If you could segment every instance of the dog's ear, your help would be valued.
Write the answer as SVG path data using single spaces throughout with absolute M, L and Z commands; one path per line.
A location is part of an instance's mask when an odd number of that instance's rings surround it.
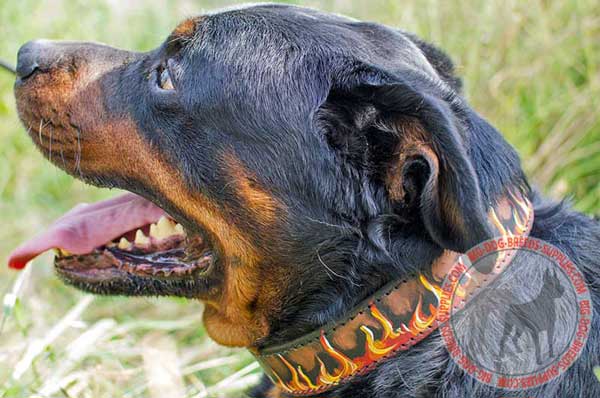
M 342 128 L 345 139 L 334 133 L 334 142 L 342 140 L 348 149 L 362 140 L 365 144 L 358 150 L 367 153 L 368 159 L 360 159 L 363 165 L 367 162 L 385 191 L 394 211 L 417 215 L 431 239 L 445 249 L 464 252 L 480 242 L 493 236 L 487 220 L 487 213 L 476 173 L 468 155 L 467 135 L 451 105 L 451 101 L 441 98 L 430 90 L 422 90 L 405 81 L 397 81 L 373 84 L 372 78 L 368 84 L 358 84 L 354 87 L 330 94 L 330 103 L 353 105 L 344 112 L 353 114 L 352 128 Z

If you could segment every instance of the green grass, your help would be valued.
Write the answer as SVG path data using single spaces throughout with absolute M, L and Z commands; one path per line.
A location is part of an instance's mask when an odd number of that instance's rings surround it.
M 554 198 L 571 196 L 577 209 L 590 213 L 600 212 L 600 6 L 597 0 L 563 1 L 397 1 L 353 2 L 349 0 L 305 1 L 305 4 L 411 30 L 439 45 L 452 55 L 465 82 L 465 93 L 475 108 L 493 123 L 521 153 L 525 169 L 533 182 Z M 75 397 L 159 397 L 162 393 L 161 386 L 147 383 L 153 372 L 171 373 L 175 387 L 169 390 L 168 396 L 204 397 L 231 396 L 229 388 L 234 390 L 255 380 L 258 371 L 246 352 L 217 347 L 207 339 L 200 322 L 202 307 L 196 302 L 172 299 L 90 298 L 58 282 L 52 273 L 48 255 L 38 259 L 26 273 L 17 274 L 0 265 L 0 296 L 15 290 L 16 304 L 4 306 L 5 321 L 0 332 L 0 397 L 50 396 Z M 0 11 L 0 57 L 13 62 L 19 45 L 32 38 L 94 40 L 129 49 L 148 50 L 159 44 L 180 19 L 223 4 L 206 1 L 128 1 L 25 0 L 1 2 Z M 16 117 L 11 76 L 0 70 L 0 264 L 4 264 L 9 250 L 78 202 L 106 197 L 114 194 L 82 185 L 48 163 L 37 153 Z M 162 361 L 152 361 L 153 355 L 161 355 Z

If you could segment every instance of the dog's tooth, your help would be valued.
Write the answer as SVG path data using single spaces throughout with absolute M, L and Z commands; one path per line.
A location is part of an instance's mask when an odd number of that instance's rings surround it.
M 59 248 L 54 248 L 53 250 L 57 256 L 62 257 L 67 257 L 72 255 L 72 253 L 66 250 Z
M 185 231 L 182 225 L 178 223 L 177 223 L 174 228 L 177 234 L 182 235 L 186 235 Z
M 162 216 L 157 223 L 157 227 L 158 237 L 161 238 L 165 238 L 170 236 L 176 233 L 174 226 L 174 225 L 170 220 L 163 216 Z
M 150 225 L 149 236 L 153 237 L 160 238 L 158 228 L 156 224 L 152 224 Z
M 136 231 L 134 243 L 136 244 L 143 245 L 148 245 L 150 242 L 149 238 L 145 236 L 145 234 L 139 229 Z
M 128 249 L 130 246 L 130 242 L 124 237 L 122 237 L 119 242 L 118 244 L 118 248 L 122 250 Z

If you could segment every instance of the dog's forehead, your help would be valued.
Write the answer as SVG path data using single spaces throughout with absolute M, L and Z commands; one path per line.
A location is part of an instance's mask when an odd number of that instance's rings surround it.
M 265 51 L 270 52 L 273 63 L 277 63 L 276 57 L 284 57 L 282 51 L 293 48 L 299 58 L 307 54 L 318 54 L 328 56 L 340 56 L 365 62 L 393 72 L 409 69 L 423 73 L 438 81 L 440 77 L 420 49 L 407 34 L 398 29 L 394 29 L 375 23 L 363 22 L 347 17 L 303 7 L 280 4 L 247 4 L 228 8 L 204 15 L 196 20 L 211 27 L 207 29 L 198 28 L 199 33 L 195 36 L 196 48 L 211 47 L 219 40 L 218 47 L 222 49 L 222 45 L 234 50 L 238 56 L 240 51 L 248 53 L 249 59 Z M 191 25 L 188 20 L 179 25 L 175 31 L 185 30 Z M 285 46 L 286 41 L 290 47 Z

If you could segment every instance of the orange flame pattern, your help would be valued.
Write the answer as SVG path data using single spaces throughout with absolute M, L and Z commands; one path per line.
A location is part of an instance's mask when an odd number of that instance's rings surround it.
M 419 295 L 416 307 L 407 325 L 404 323 L 400 323 L 399 327 L 394 329 L 392 321 L 382 313 L 374 303 L 369 306 L 371 316 L 377 320 L 382 329 L 380 338 L 376 339 L 373 331 L 367 325 L 361 325 L 360 330 L 365 334 L 366 340 L 366 346 L 364 355 L 353 360 L 362 367 L 368 366 L 386 356 L 390 353 L 408 344 L 432 326 L 436 320 L 438 308 L 432 304 L 429 304 L 429 314 L 423 312 L 422 307 L 423 296 Z M 429 282 L 423 275 L 419 275 L 419 280 L 423 287 L 434 294 L 438 305 L 441 295 L 441 288 L 438 286 Z
M 321 331 L 317 338 L 310 338 L 305 344 L 293 347 L 289 350 L 259 355 L 258 359 L 267 373 L 278 387 L 286 393 L 299 396 L 320 393 L 337 384 L 354 376 L 368 371 L 381 360 L 400 350 L 405 350 L 423 339 L 439 326 L 437 318 L 442 295 L 442 286 L 429 280 L 421 273 L 409 283 L 416 282 L 405 290 L 402 297 L 407 296 L 411 303 L 409 312 L 399 304 L 389 300 L 383 300 L 384 293 L 389 294 L 404 285 L 405 289 L 410 284 L 406 281 L 392 288 L 385 288 L 376 294 L 365 310 L 358 313 L 336 328 Z M 510 193 L 506 197 L 511 216 L 502 221 L 498 214 L 507 214 L 490 209 L 489 214 L 490 222 L 502 236 L 514 236 L 528 233 L 531 227 L 533 212 L 531 204 L 523 194 Z M 350 334 L 356 342 L 354 348 L 348 349 L 335 348 L 331 341 L 345 340 Z M 468 280 L 464 285 L 459 285 L 455 293 L 460 297 L 466 298 L 473 288 Z M 302 365 L 291 359 L 292 353 L 294 358 L 311 358 L 317 361 L 305 361 L 315 366 Z M 404 321 L 385 315 L 402 313 Z M 364 339 L 364 348 L 358 343 Z M 497 261 L 503 260 L 504 256 L 498 256 Z M 424 302 L 430 303 L 424 308 Z
M 391 320 L 374 304 L 369 305 L 369 315 L 375 320 L 380 328 L 381 337 L 377 338 L 375 332 L 365 324 L 359 326 L 365 337 L 365 347 L 363 355 L 351 359 L 330 343 L 326 333 L 322 330 L 319 340 L 321 351 L 328 354 L 328 357 L 337 363 L 336 367 L 330 371 L 322 359 L 318 355 L 316 358 L 319 364 L 318 374 L 313 378 L 309 377 L 306 370 L 300 365 L 295 366 L 282 354 L 275 355 L 284 366 L 289 375 L 283 376 L 272 370 L 271 376 L 284 391 L 298 395 L 304 395 L 320 391 L 322 387 L 337 384 L 342 380 L 356 374 L 366 367 L 378 361 L 401 347 L 410 343 L 418 337 L 435 323 L 437 314 L 437 308 L 441 295 L 441 287 L 436 284 L 429 282 L 425 276 L 419 275 L 419 280 L 425 291 L 431 292 L 437 301 L 435 305 L 429 303 L 428 312 L 422 311 L 423 295 L 419 295 L 415 310 L 407 324 L 401 323 L 396 329 Z

